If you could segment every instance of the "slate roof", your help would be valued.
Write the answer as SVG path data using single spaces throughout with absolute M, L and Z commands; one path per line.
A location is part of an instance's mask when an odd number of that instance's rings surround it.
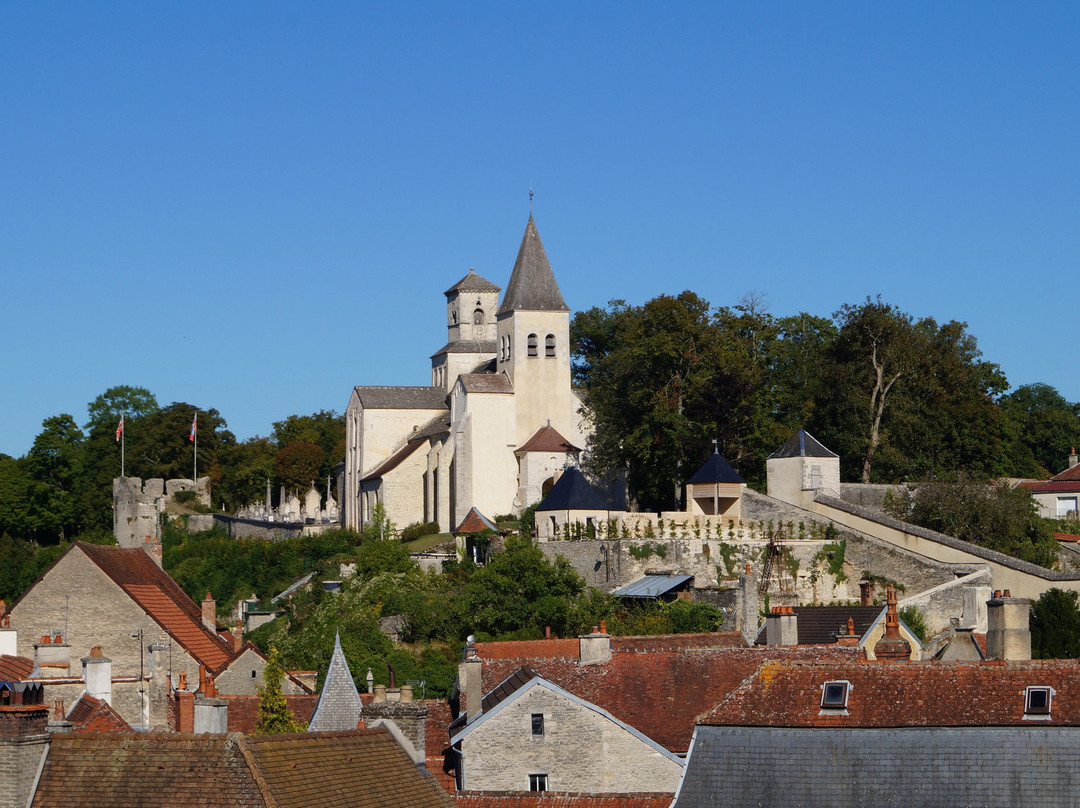
M 710 725 L 792 727 L 901 727 L 1080 726 L 1080 663 L 1076 660 L 1050 660 L 1019 662 L 987 661 L 978 663 L 956 662 L 870 662 L 858 659 L 843 661 L 768 661 L 703 718 L 702 723 Z M 1024 720 L 1025 689 L 1029 686 L 1048 686 L 1054 689 L 1049 720 Z M 851 684 L 845 713 L 821 714 L 821 688 L 826 681 L 846 681 Z
M 319 698 L 318 704 L 308 727 L 309 732 L 334 731 L 354 729 L 360 724 L 362 711 L 361 700 L 340 643 L 340 635 L 336 633 L 333 653 Z
M 34 667 L 34 660 L 25 657 L 9 655 L 0 655 L 0 681 L 18 681 L 29 677 L 33 671 Z
M 365 409 L 447 409 L 446 400 L 446 391 L 441 387 L 391 386 L 358 386 L 353 389 Z
M 686 583 L 693 580 L 693 575 L 648 574 L 632 582 L 614 590 L 612 594 L 619 597 L 636 598 L 657 598 L 676 589 Z
M 460 280 L 448 289 L 444 294 L 449 297 L 456 292 L 499 292 L 502 288 L 487 280 L 475 272 L 474 268 L 470 268 L 468 273 Z
M 445 354 L 476 353 L 496 353 L 497 347 L 497 343 L 492 340 L 461 340 L 452 342 L 445 345 L 430 358 L 434 358 Z
M 477 508 L 472 507 L 460 525 L 452 532 L 456 534 L 471 534 L 480 533 L 486 530 L 490 530 L 499 533 L 503 532 L 498 525 L 486 517 Z
M 688 484 L 709 483 L 742 483 L 746 482 L 717 451 L 712 455 L 692 477 L 688 480 Z
M 539 512 L 569 510 L 608 510 L 608 505 L 600 495 L 576 467 L 569 467 L 564 470 L 547 495 L 535 509 Z
M 461 791 L 454 795 L 458 808 L 669 808 L 674 794 L 659 792 L 612 793 L 587 794 L 583 793 L 553 792 Z
M 549 425 L 540 428 L 540 429 L 515 451 L 520 452 L 545 452 L 564 453 L 581 452 L 580 448 L 573 445 L 556 430 Z
M 513 386 L 509 378 L 504 374 L 472 373 L 474 374 L 461 374 L 458 379 L 467 393 L 490 393 L 513 394 Z
M 541 311 L 569 311 L 560 291 L 540 238 L 531 213 L 527 225 L 504 298 L 498 312 L 499 316 L 518 310 Z
M 823 645 L 835 643 L 837 633 L 847 635 L 847 622 L 849 617 L 853 619 L 855 635 L 862 638 L 886 611 L 886 605 L 852 606 L 796 606 L 792 608 L 797 618 L 798 636 L 799 645 Z M 764 645 L 766 641 L 766 630 L 763 625 L 755 640 L 755 645 Z
M 611 637 L 612 659 L 604 664 L 578 665 L 578 640 L 543 640 L 530 642 L 476 643 L 476 652 L 483 661 L 482 678 L 483 692 L 489 692 L 525 665 L 568 692 L 603 709 L 674 753 L 682 753 L 688 749 L 696 720 L 731 693 L 767 659 L 855 658 L 859 649 L 836 647 L 748 648 L 738 631 L 715 634 L 671 635 L 652 637 Z
M 80 735 L 53 735 L 33 804 L 42 808 L 157 808 L 163 804 L 201 808 L 257 808 L 275 806 L 294 808 L 453 808 L 453 800 L 428 776 L 417 768 L 386 730 L 356 730 L 348 732 L 263 736 L 164 734 L 159 733 Z
M 76 542 L 65 553 L 81 551 L 91 560 L 198 662 L 207 666 L 209 670 L 216 670 L 231 657 L 231 650 L 224 640 L 203 625 L 200 605 L 195 603 L 163 569 L 159 567 L 141 548 L 132 549 Z
M 74 703 L 65 718 L 72 723 L 72 732 L 90 732 L 94 733 L 111 732 L 131 732 L 132 728 L 106 701 L 84 694 Z
M 804 429 L 798 429 L 782 447 L 769 456 L 769 459 L 796 457 L 817 457 L 836 458 L 840 456 L 826 448 Z

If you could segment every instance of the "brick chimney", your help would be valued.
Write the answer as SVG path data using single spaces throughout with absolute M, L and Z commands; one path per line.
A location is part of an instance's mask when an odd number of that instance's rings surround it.
M 798 646 L 798 633 L 797 616 L 791 606 L 777 606 L 772 608 L 766 619 L 766 640 L 768 646 Z
M 910 660 L 911 648 L 909 643 L 901 637 L 899 630 L 899 620 L 896 593 L 894 587 L 890 586 L 886 589 L 887 604 L 885 634 L 874 646 L 874 655 L 876 659 L 884 661 L 894 661 L 898 662 Z
M 865 578 L 860 581 L 860 606 L 868 606 L 873 605 L 873 581 Z
M 860 638 L 855 632 L 853 617 L 849 617 L 845 629 L 842 629 L 837 635 L 837 645 L 844 647 L 858 647 Z
M 987 659 L 1016 660 L 1031 660 L 1031 637 L 1029 627 L 1030 600 L 1026 598 L 1013 598 L 1009 590 L 997 590 L 987 604 L 987 622 L 986 653 Z
M 587 665 L 602 664 L 611 661 L 611 640 L 606 631 L 594 626 L 591 633 L 587 635 L 579 636 L 579 665 Z M 602 629 L 606 629 L 606 622 Z
M 101 646 L 95 646 L 90 650 L 90 655 L 81 659 L 82 665 L 82 677 L 84 681 L 87 695 L 101 699 L 112 705 L 112 682 L 111 659 L 104 657 Z
M 244 634 L 242 625 L 242 621 L 238 618 L 234 629 L 231 634 L 231 648 L 233 653 L 236 653 L 240 651 L 243 645 L 244 639 Z
M 48 749 L 49 737 L 48 729 L 49 707 L 44 703 L 32 705 L 0 705 L 0 772 L 0 806 L 22 806 L 29 805 L 38 773 Z
M 216 602 L 213 598 L 209 590 L 201 604 L 202 624 L 212 632 L 216 634 L 217 629 L 216 608 Z

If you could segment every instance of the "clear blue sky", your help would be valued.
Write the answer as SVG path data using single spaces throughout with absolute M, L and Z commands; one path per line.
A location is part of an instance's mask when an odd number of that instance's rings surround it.
M 180 3 L 4 3 L 0 18 L 0 452 L 22 456 L 48 416 L 66 412 L 85 423 L 87 403 L 112 385 L 147 386 L 163 404 L 179 400 L 219 409 L 239 438 L 270 432 L 272 422 L 293 413 L 344 409 L 354 384 L 428 384 L 430 355 L 445 341 L 444 291 L 471 267 L 504 287 L 528 216 L 528 189 L 535 187 L 535 217 L 565 298 L 573 310 L 692 289 L 716 305 L 731 305 L 750 290 L 762 291 L 773 314 L 829 313 L 875 294 L 917 316 L 963 320 L 1014 386 L 1041 380 L 1080 401 L 1074 342 L 1080 237 L 1080 4 L 966 3 Z

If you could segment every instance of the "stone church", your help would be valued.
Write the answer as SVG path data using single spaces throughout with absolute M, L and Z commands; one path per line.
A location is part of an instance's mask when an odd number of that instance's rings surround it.
M 347 441 L 344 480 L 343 523 L 356 530 L 367 523 L 375 503 L 382 503 L 390 520 L 401 527 L 418 522 L 437 522 L 442 532 L 453 530 L 474 507 L 487 516 L 516 512 L 540 500 L 564 468 L 577 464 L 588 435 L 578 396 L 571 387 L 569 331 L 570 310 L 563 298 L 531 215 L 501 304 L 500 287 L 471 271 L 444 293 L 447 301 L 447 343 L 431 357 L 431 385 L 423 387 L 355 386 L 346 411 Z

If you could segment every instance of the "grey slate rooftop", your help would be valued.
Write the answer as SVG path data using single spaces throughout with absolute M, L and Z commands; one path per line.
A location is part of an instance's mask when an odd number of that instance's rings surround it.
M 489 281 L 476 273 L 474 269 L 470 268 L 469 273 L 443 293 L 447 296 L 449 296 L 456 292 L 497 292 L 501 291 L 501 287 Z
M 727 483 L 742 483 L 746 482 L 717 451 L 703 465 L 688 481 L 688 484 L 708 483 L 712 482 Z
M 539 311 L 570 311 L 562 296 L 531 214 L 526 229 L 503 301 L 498 311 L 499 316 L 518 310 Z
M 840 456 L 824 447 L 804 429 L 798 429 L 782 447 L 769 456 L 770 459 L 777 458 L 802 457 L 822 457 L 835 458 Z
M 390 386 L 358 386 L 353 389 L 365 409 L 447 409 L 446 400 L 446 391 L 440 387 Z
M 497 347 L 497 343 L 492 340 L 459 340 L 445 345 L 430 358 L 434 358 L 445 354 L 458 353 L 496 353 Z
M 607 510 L 608 506 L 600 495 L 576 467 L 569 467 L 562 474 L 536 509 L 538 511 L 575 510 Z
M 308 732 L 355 730 L 361 720 L 362 708 L 361 700 L 340 644 L 340 635 L 336 633 L 333 653 L 316 709 L 308 728 Z
M 652 599 L 657 598 L 693 580 L 694 576 L 689 575 L 648 574 L 632 582 L 614 590 L 612 594 L 619 597 Z

